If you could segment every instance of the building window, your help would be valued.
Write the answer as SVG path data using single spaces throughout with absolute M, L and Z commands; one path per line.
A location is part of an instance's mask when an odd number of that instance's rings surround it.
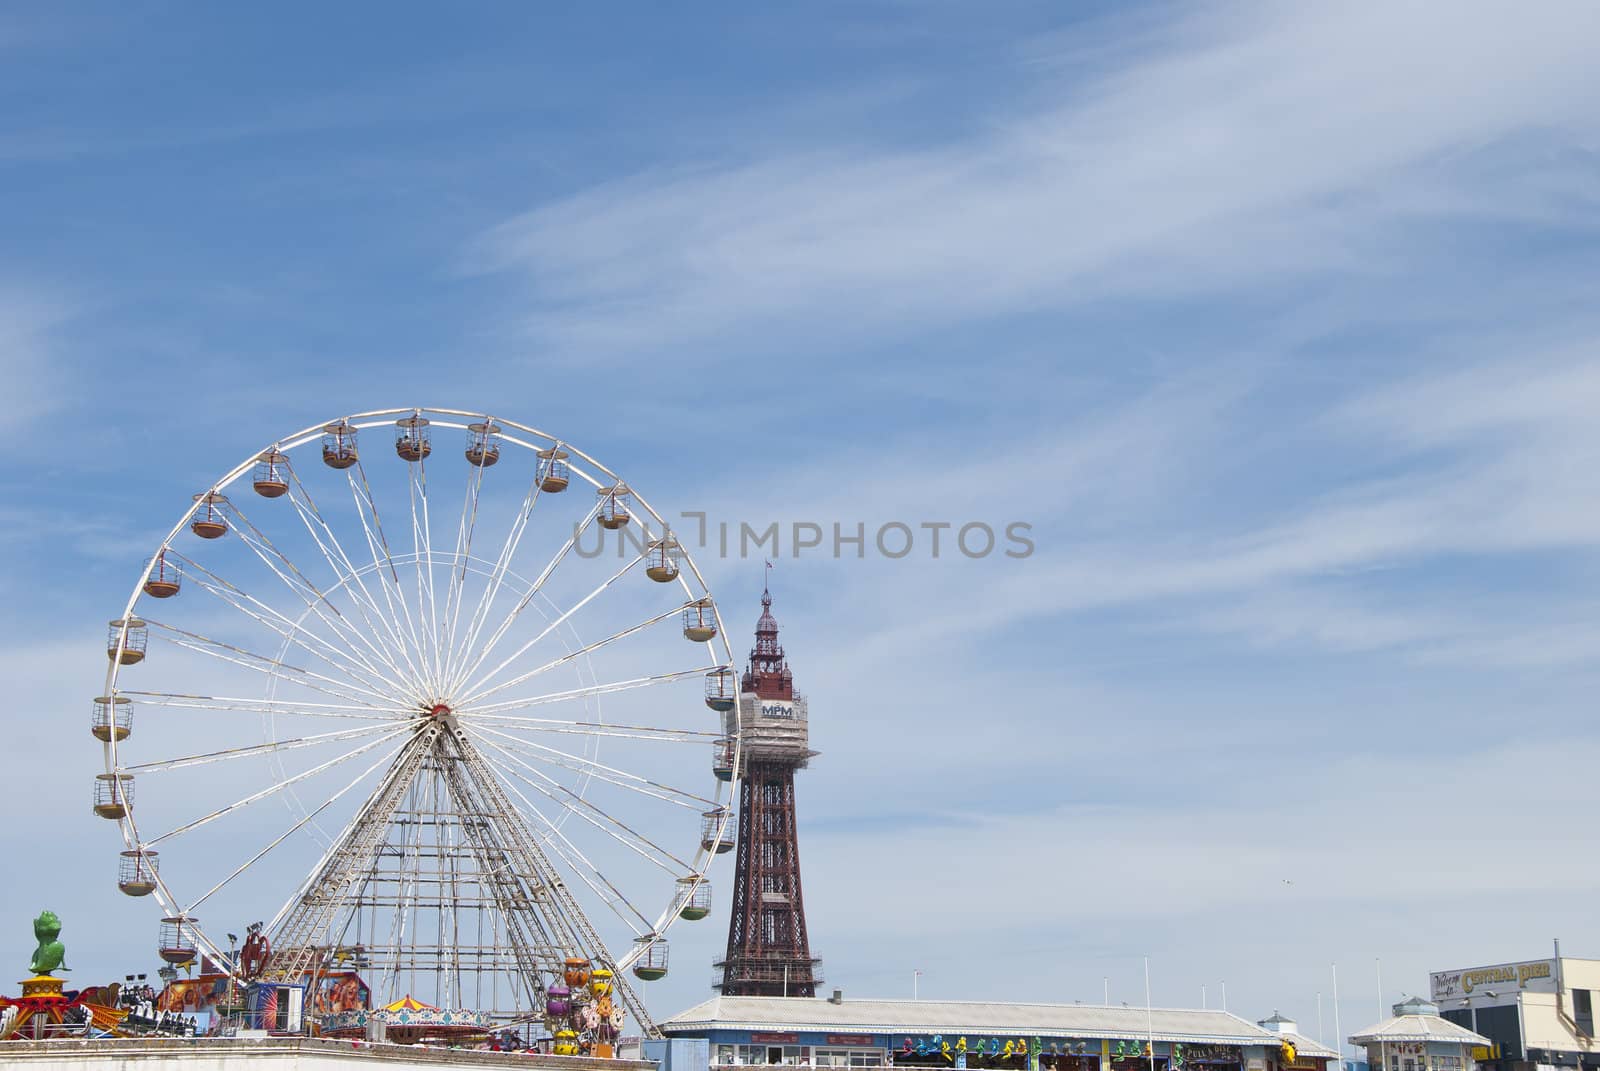
M 878 1067 L 884 1065 L 883 1050 L 877 1049 L 818 1048 L 813 1051 L 813 1062 L 816 1066 L 841 1068 L 848 1067 Z
M 1579 1030 L 1586 1035 L 1593 1036 L 1594 1032 L 1594 1022 L 1592 998 L 1592 991 L 1585 989 L 1573 989 L 1574 1018 Z
M 738 1063 L 746 1065 L 793 1065 L 798 1062 L 799 1046 L 774 1046 L 761 1044 L 740 1046 Z

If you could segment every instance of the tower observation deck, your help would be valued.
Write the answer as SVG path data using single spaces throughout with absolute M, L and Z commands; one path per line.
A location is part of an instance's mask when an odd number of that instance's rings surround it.
M 811 955 L 805 919 L 796 823 L 794 776 L 817 753 L 809 750 L 807 701 L 797 693 L 771 610 L 771 592 L 764 590 L 755 643 L 741 681 L 739 704 L 726 718 L 738 718 L 741 741 L 740 799 L 734 881 L 726 955 L 713 964 L 723 975 L 716 988 L 725 996 L 814 996 L 821 981 L 820 960 Z

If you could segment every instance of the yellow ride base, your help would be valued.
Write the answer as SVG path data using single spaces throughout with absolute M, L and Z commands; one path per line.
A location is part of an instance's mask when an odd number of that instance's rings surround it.
M 48 998 L 53 997 L 63 999 L 64 980 L 49 975 L 41 974 L 19 983 L 22 988 L 22 997 L 27 998 Z

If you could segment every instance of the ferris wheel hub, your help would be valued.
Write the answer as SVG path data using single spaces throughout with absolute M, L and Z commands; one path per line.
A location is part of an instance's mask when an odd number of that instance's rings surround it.
M 430 704 L 423 702 L 421 711 L 421 715 L 418 721 L 420 726 L 432 724 L 452 731 L 456 729 L 457 721 L 454 709 L 448 704 L 440 702 Z

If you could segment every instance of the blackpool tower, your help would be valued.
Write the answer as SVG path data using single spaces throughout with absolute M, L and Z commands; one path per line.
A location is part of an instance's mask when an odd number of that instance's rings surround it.
M 771 593 L 764 589 L 755 645 L 742 678 L 737 715 L 741 739 L 740 804 L 729 936 L 725 955 L 713 965 L 723 973 L 718 989 L 724 996 L 782 996 L 813 997 L 821 981 L 820 960 L 810 954 L 805 917 L 796 825 L 794 771 L 807 765 L 814 752 L 809 750 L 807 701 L 795 691 L 792 674 L 778 640 L 778 625 L 771 612 Z

